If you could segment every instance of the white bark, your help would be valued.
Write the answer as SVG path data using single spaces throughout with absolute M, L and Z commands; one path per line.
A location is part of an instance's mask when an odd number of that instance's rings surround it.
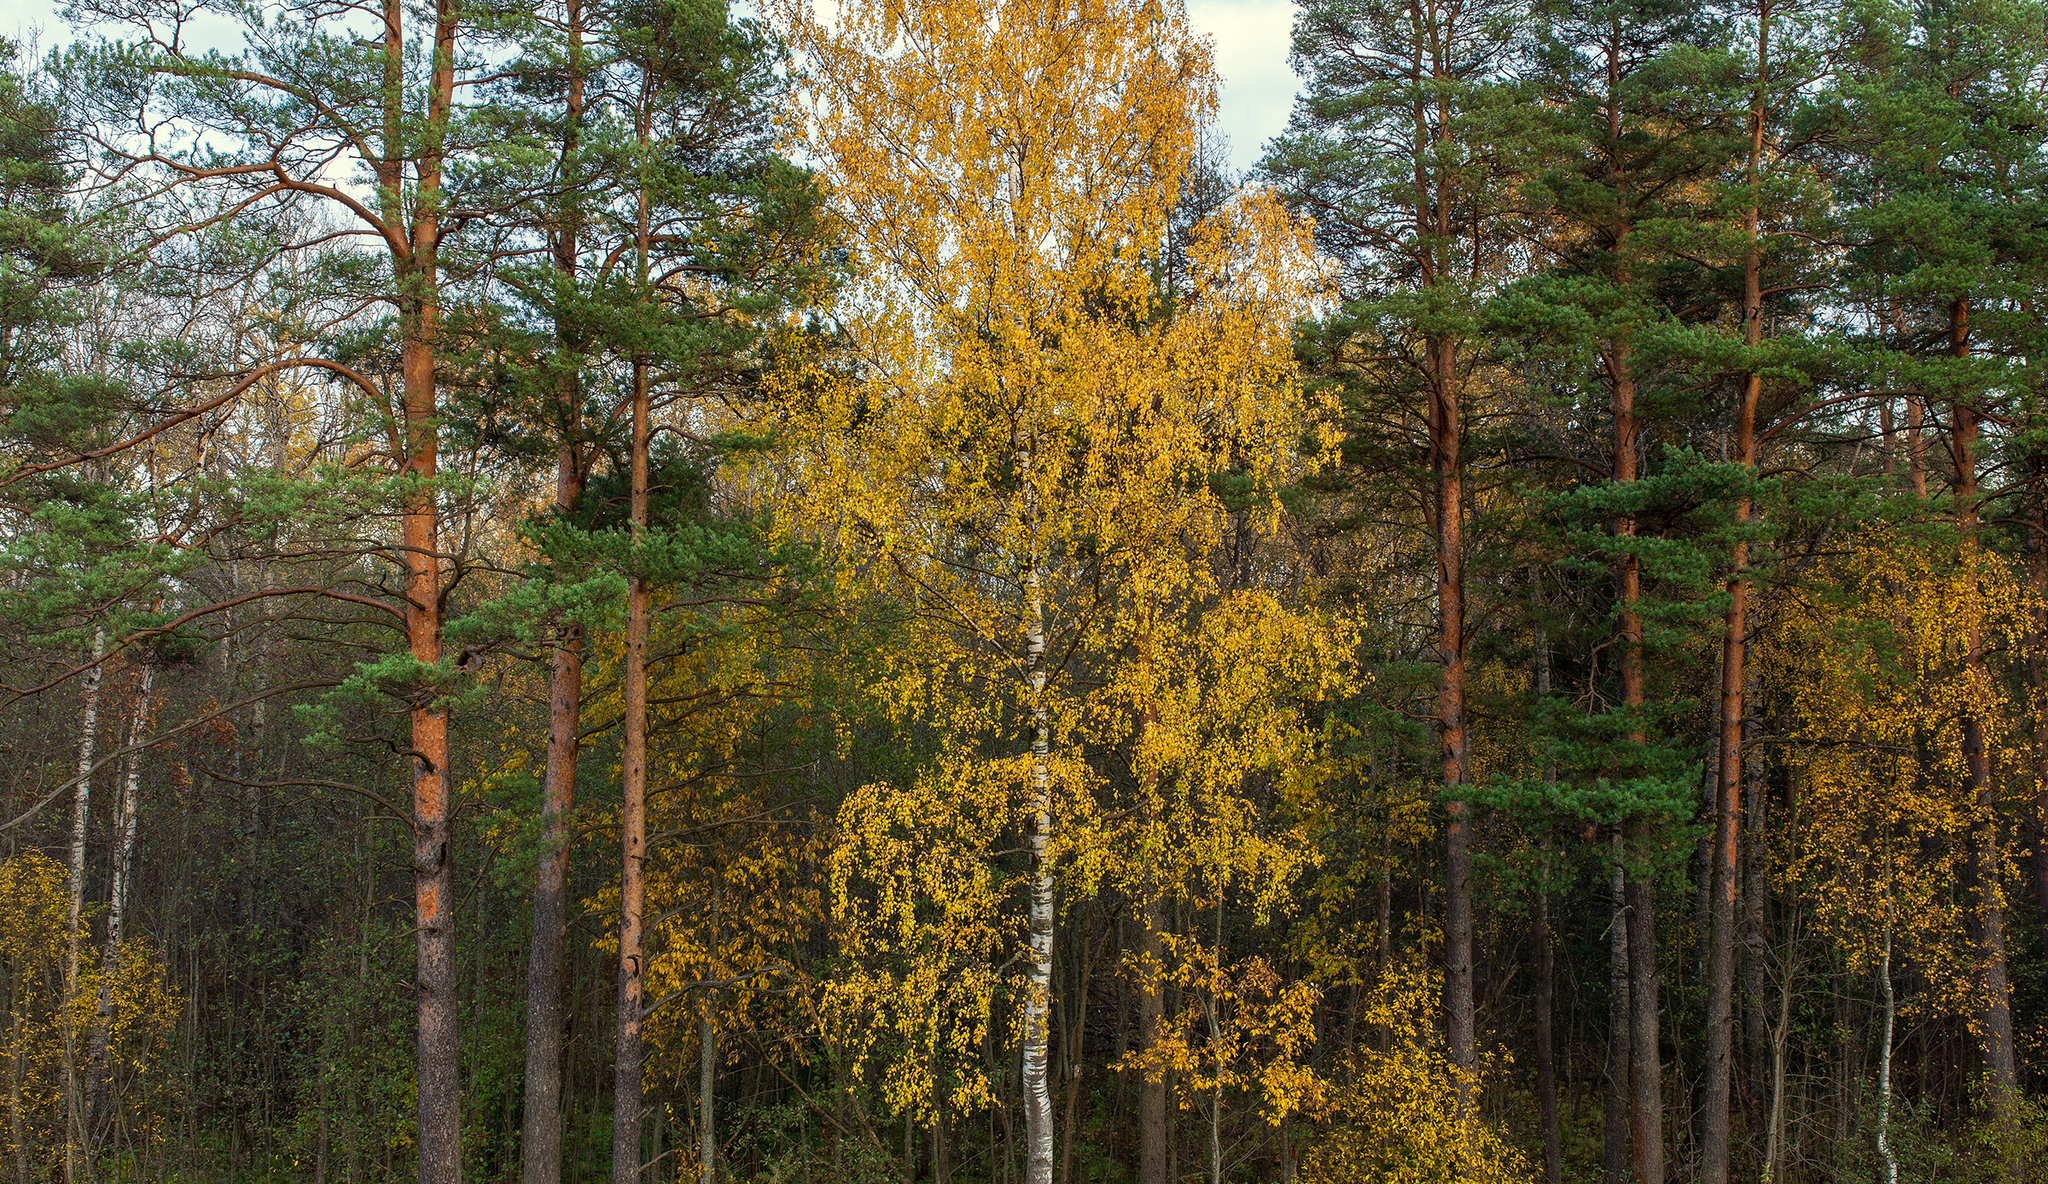
M 1876 1143 L 1885 1165 L 1886 1184 L 1898 1184 L 1898 1164 L 1889 1140 L 1889 1127 L 1893 1044 L 1896 1007 L 1891 971 L 1891 920 L 1888 914 L 1886 919 L 1880 973 L 1883 1007 L 1883 1039 L 1879 1070 L 1879 1106 Z
M 102 949 L 94 1015 L 87 1045 L 84 1120 L 84 1146 L 89 1156 L 105 1125 L 109 1083 L 115 978 L 122 959 L 128 898 L 137 839 L 141 744 L 148 730 L 154 667 L 143 666 L 127 733 L 122 782 L 116 805 L 115 838 L 105 940 Z
M 1022 1059 L 1027 1152 L 1025 1184 L 1052 1184 L 1054 1139 L 1047 1065 L 1054 915 L 1054 896 L 1049 851 L 1052 817 L 1049 762 L 1050 750 L 1050 718 L 1043 696 L 1047 681 L 1042 579 L 1035 558 L 1028 577 L 1027 652 L 1034 729 L 1031 780 L 1033 814 L 1029 845 L 1033 861 L 1029 926 L 1031 958 L 1025 1004 Z
M 65 1177 L 72 1182 L 86 1174 L 81 1152 L 84 1129 L 83 1100 L 78 1081 L 73 1003 L 77 996 L 78 974 L 84 937 L 83 916 L 86 873 L 86 850 L 90 805 L 90 777 L 94 763 L 103 662 L 105 655 L 105 628 L 95 632 L 92 663 L 83 683 L 77 782 L 74 793 L 67 908 L 67 948 L 62 999 L 64 1005 L 63 1046 L 66 1128 Z

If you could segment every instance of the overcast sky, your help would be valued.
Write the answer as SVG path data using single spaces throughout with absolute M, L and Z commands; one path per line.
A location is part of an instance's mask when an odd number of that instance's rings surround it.
M 1286 61 L 1294 0 L 1186 0 L 1193 26 L 1214 38 L 1219 69 L 1224 81 L 1219 125 L 1230 143 L 1232 163 L 1242 170 L 1256 161 L 1265 140 L 1283 128 L 1295 89 L 1296 81 Z M 0 33 L 24 39 L 38 29 L 44 46 L 68 39 L 69 31 L 54 13 L 63 0 L 0 0 L 8 14 L 0 17 Z

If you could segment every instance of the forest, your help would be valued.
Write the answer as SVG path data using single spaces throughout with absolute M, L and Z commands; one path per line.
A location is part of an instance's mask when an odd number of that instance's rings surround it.
M 70 0 L 59 43 L 0 42 L 0 1177 L 13 1181 L 844 1184 L 1806 1184 L 2040 1180 L 2048 1148 L 2048 2 L 2021 0 L 1297 0 L 1292 115 L 1242 172 L 1219 134 L 1216 50 L 1176 0 L 137 0 Z

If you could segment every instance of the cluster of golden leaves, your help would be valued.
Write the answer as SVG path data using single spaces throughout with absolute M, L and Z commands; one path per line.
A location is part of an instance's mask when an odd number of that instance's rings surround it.
M 1858 972 L 1874 973 L 1886 941 L 1913 963 L 1932 989 L 1912 1004 L 1940 1014 L 1971 1017 L 1979 1011 L 1969 940 L 1969 894 L 1965 891 L 1967 836 L 1977 812 L 1962 755 L 1961 719 L 1972 714 L 1983 727 L 1995 785 L 2031 794 L 2031 772 L 2012 742 L 2027 735 L 2022 709 L 1985 664 L 1966 661 L 1973 634 L 1987 651 L 2018 651 L 2035 609 L 2025 583 L 2002 556 L 1903 540 L 1888 532 L 1875 532 L 1855 542 L 1831 574 L 1843 590 L 1828 613 L 1785 614 L 1762 633 L 1754 651 L 1769 685 L 1787 688 L 1796 724 L 1793 816 L 1776 829 L 1786 838 L 1772 854 L 1774 873 L 1812 907 L 1815 930 L 1835 940 Z
M 25 1160 L 55 1170 L 64 1148 L 63 1069 L 66 1030 L 74 1033 L 80 1059 L 101 986 L 100 959 L 89 945 L 83 950 L 76 993 L 67 1005 L 63 988 L 67 941 L 67 874 L 62 865 L 32 850 L 0 861 L 0 974 L 5 974 L 10 1008 L 0 1035 L 0 1071 L 8 1076 L 3 1104 L 12 1111 L 0 1134 L 7 1161 Z M 129 941 L 112 973 L 108 1068 L 116 1087 L 111 1093 L 129 1112 L 121 1116 L 132 1138 L 146 1138 L 162 1115 L 153 1110 L 147 1073 L 173 1037 L 181 1005 L 167 981 L 158 951 L 147 943 Z
M 1316 1112 L 1325 1130 L 1300 1164 L 1299 1178 L 1308 1184 L 1371 1180 L 1397 1184 L 1448 1184 L 1452 1181 L 1477 1181 L 1481 1184 L 1518 1184 L 1534 1177 L 1526 1158 L 1493 1126 L 1459 1117 L 1459 1070 L 1450 1063 L 1437 1026 L 1442 976 L 1424 959 L 1389 968 L 1368 994 L 1361 1018 L 1378 1040 L 1362 1040 L 1350 1077 L 1318 1098 Z
M 1285 899 L 1312 846 L 1293 833 L 1274 834 L 1254 791 L 1277 786 L 1282 803 L 1306 796 L 1331 769 L 1304 706 L 1354 681 L 1346 625 L 1285 606 L 1260 571 L 1223 573 L 1218 540 L 1272 530 L 1281 519 L 1280 491 L 1315 463 L 1319 430 L 1299 386 L 1289 334 L 1324 280 L 1308 229 L 1262 191 L 1236 194 L 1168 255 L 1169 225 L 1217 98 L 1212 55 L 1174 0 L 1080 0 L 1072 5 L 954 0 L 845 0 L 826 14 L 797 0 L 773 0 L 768 9 L 802 59 L 803 90 L 790 122 L 797 154 L 820 167 L 854 258 L 854 283 L 837 310 L 857 367 L 793 362 L 778 375 L 783 451 L 765 462 L 786 529 L 830 540 L 842 591 L 900 612 L 869 664 L 866 694 L 936 754 L 912 775 L 859 788 L 841 807 L 832 889 L 838 936 L 854 959 L 821 996 L 859 1071 L 880 1074 L 891 1105 L 924 1111 L 940 1079 L 960 1110 L 989 1100 L 987 1043 L 1020 990 L 1013 956 L 1024 936 L 1013 847 L 1029 806 L 1028 718 L 1042 708 L 1051 722 L 1055 830 L 1049 856 L 1069 903 L 1109 883 L 1134 893 L 1237 889 L 1261 915 Z M 1306 994 L 1268 985 L 1247 965 L 1230 971 L 1232 1039 L 1294 1056 Z M 1059 671 L 1041 694 L 1027 680 L 1024 627 L 1040 613 Z M 1270 1059 L 1266 1070 L 1230 1070 L 1230 1083 L 1284 1098 L 1302 1093 Z M 1188 943 L 1173 973 L 1217 976 L 1214 953 Z

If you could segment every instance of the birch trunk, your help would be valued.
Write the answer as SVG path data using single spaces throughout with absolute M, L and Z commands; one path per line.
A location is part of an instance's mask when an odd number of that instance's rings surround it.
M 1029 845 L 1032 860 L 1029 929 L 1030 958 L 1024 1014 L 1022 1060 L 1026 1144 L 1026 1184 L 1052 1184 L 1054 1157 L 1052 1107 L 1047 1069 L 1054 918 L 1054 890 L 1049 847 L 1053 822 L 1050 779 L 1050 718 L 1044 695 L 1048 680 L 1042 577 L 1035 554 L 1027 583 L 1026 639 L 1033 733 L 1031 769 L 1031 811 Z
M 84 905 L 91 774 L 94 765 L 105 652 L 105 630 L 96 630 L 91 664 L 82 687 L 81 726 L 71 829 L 67 907 L 67 945 L 61 1001 L 63 1009 L 63 1084 L 66 1124 L 64 1166 L 67 1183 L 83 1180 L 89 1167 L 85 1161 L 85 1118 L 76 1062 L 76 1036 L 73 1021 L 84 935 Z
M 1892 926 L 1888 898 L 1880 968 L 1880 981 L 1883 1011 L 1883 1030 L 1878 1079 L 1879 1099 L 1876 1139 L 1877 1148 L 1885 1167 L 1885 1184 L 1898 1184 L 1898 1163 L 1890 1144 L 1891 1074 L 1896 1005 L 1891 969 Z
M 154 667 L 146 664 L 141 671 L 128 730 L 121 788 L 117 798 L 114 851 L 105 937 L 100 960 L 100 979 L 96 993 L 94 1017 L 87 1044 L 84 1154 L 91 1159 L 107 1120 L 106 1110 L 111 1085 L 109 1060 L 113 1021 L 115 979 L 122 961 L 128 901 L 137 836 L 141 746 L 149 726 Z
M 647 529 L 649 377 L 647 360 L 637 357 L 633 369 L 633 389 L 630 510 L 636 569 L 630 579 L 624 678 L 624 737 L 621 820 L 622 848 L 620 936 L 612 1150 L 614 1184 L 637 1184 L 641 1174 L 641 1121 L 643 1105 L 643 935 L 645 887 L 647 722 L 646 648 L 649 623 L 647 578 L 638 568 L 643 559 L 637 552 Z M 643 194 L 643 242 L 645 235 L 645 198 Z

